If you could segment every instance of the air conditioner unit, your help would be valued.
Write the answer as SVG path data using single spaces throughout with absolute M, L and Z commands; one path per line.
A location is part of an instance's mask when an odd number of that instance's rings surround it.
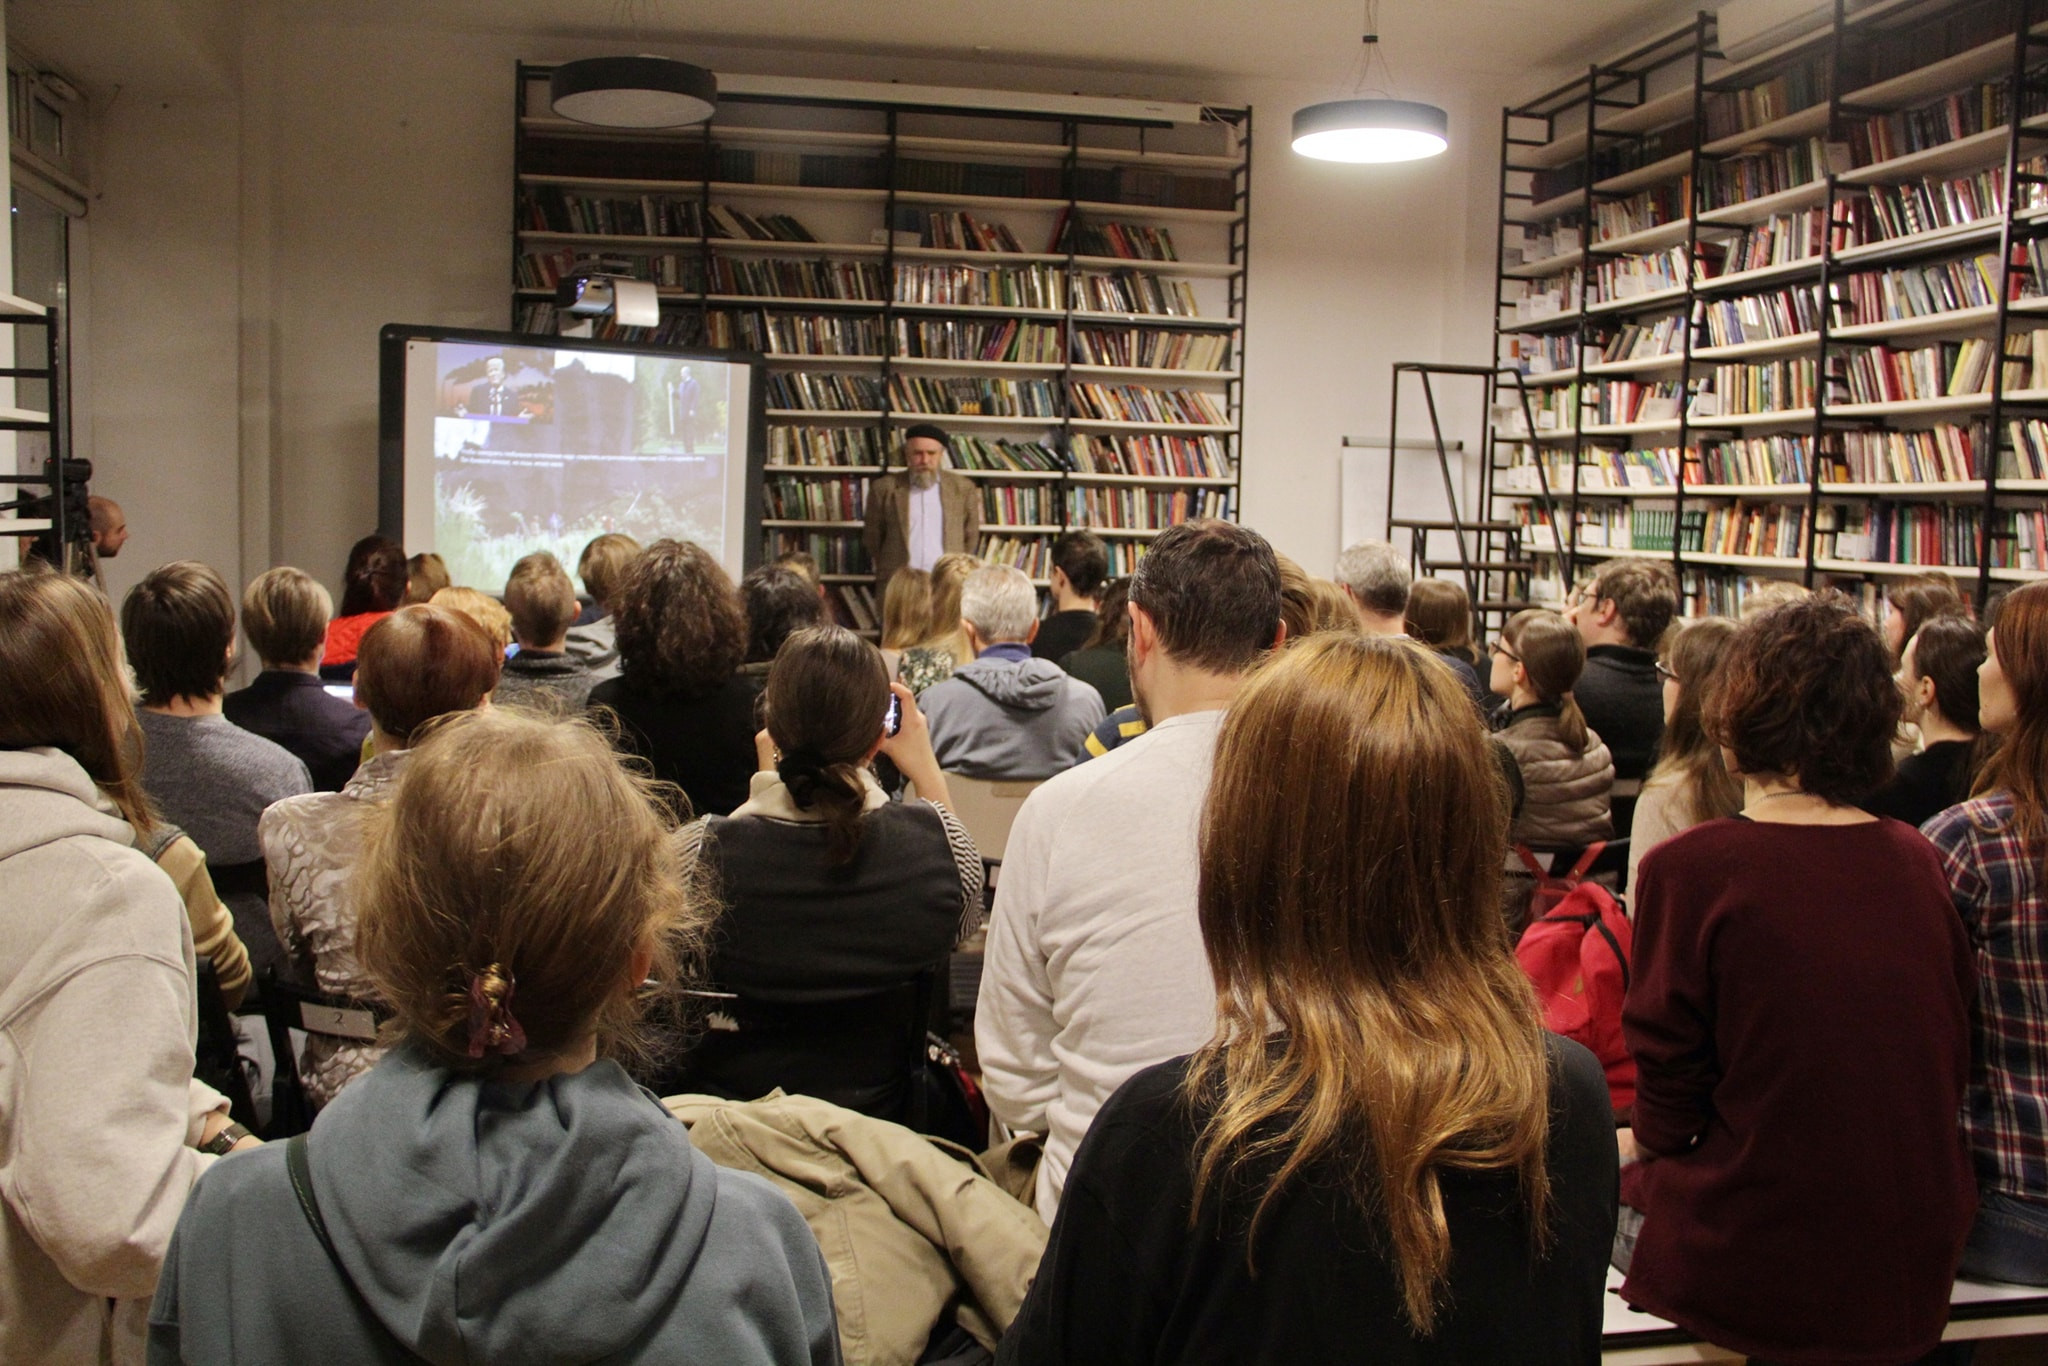
M 1827 25 L 1832 20 L 1832 5 L 1811 0 L 1728 0 L 1716 11 L 1716 24 L 1721 52 L 1730 60 L 1741 60 L 1803 36 Z

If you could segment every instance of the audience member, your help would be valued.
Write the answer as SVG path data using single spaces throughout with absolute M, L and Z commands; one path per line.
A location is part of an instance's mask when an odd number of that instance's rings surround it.
M 747 624 L 731 580 L 712 555 L 693 543 L 663 539 L 638 556 L 621 586 L 615 613 L 623 674 L 592 689 L 589 707 L 607 709 L 618 718 L 618 746 L 648 762 L 655 778 L 680 788 L 693 815 L 727 815 L 746 800 L 750 778 L 756 769 L 755 706 L 761 681 L 738 673 L 746 647 Z
M 1758 582 L 1741 595 L 1738 613 L 1739 621 L 1747 621 L 1779 606 L 1806 599 L 1812 595 L 1812 591 L 1801 584 L 1785 580 L 1766 579 Z
M 1978 712 L 1983 728 L 2002 740 L 1979 781 L 1977 796 L 1930 819 L 1922 828 L 1939 855 L 1952 900 L 1972 940 L 1977 971 L 1971 1072 L 1963 1123 L 1979 1189 L 1980 1208 L 1962 1260 L 1963 1275 L 2034 1285 L 2048 1284 L 2048 1035 L 2041 1027 L 2043 964 L 2048 962 L 2048 893 L 2043 871 L 2048 858 L 2048 584 L 2028 584 L 2002 599 L 1978 675 Z M 1924 646 L 1931 621 L 1916 632 Z
M 1217 735 L 1242 678 L 1282 637 L 1279 577 L 1272 550 L 1259 534 L 1236 524 L 1200 518 L 1161 532 L 1131 578 L 1129 647 L 1133 688 L 1153 729 L 1142 740 L 1056 776 L 1026 798 L 1010 833 L 992 916 L 975 1026 L 985 1094 L 993 1112 L 1012 1127 L 1047 1136 L 1036 1180 L 1036 1208 L 1051 1222 L 1076 1149 L 1098 1109 L 1132 1073 L 1196 1049 L 1210 1037 L 1217 998 L 1196 919 L 1197 839 Z
M 1969 1066 L 1970 949 L 1933 849 L 1910 828 L 1856 809 L 1889 775 L 1900 701 L 1880 636 L 1837 594 L 1781 607 L 1740 627 L 1707 700 L 1706 732 L 1727 751 L 1746 791 L 1741 816 L 1697 825 L 1650 851 L 1642 862 L 1624 1032 L 1638 1067 L 1633 1140 L 1648 1159 L 1624 1170 L 1623 1198 L 1643 1215 L 1629 1260 L 1627 1215 L 1617 1259 L 1630 1261 L 1622 1298 L 1727 1349 L 1773 1360 L 1911 1362 L 1937 1345 L 1947 1318 L 1950 1288 L 1976 1203 L 1958 1120 Z
M 824 606 L 813 583 L 792 567 L 762 566 L 749 571 L 740 581 L 739 593 L 749 632 L 742 668 L 748 675 L 764 680 L 784 641 L 795 631 L 826 623 Z
M 478 624 L 501 657 L 508 653 L 513 643 L 511 615 L 503 604 L 477 589 L 463 586 L 457 586 L 439 590 L 431 601 L 431 605 L 442 606 L 460 612 Z
M 1036 593 L 1028 578 L 1014 567 L 993 566 L 975 570 L 962 587 L 961 616 L 973 658 L 920 696 L 941 768 L 976 779 L 1016 781 L 1048 778 L 1081 761 L 1088 733 L 1105 717 L 1100 695 L 1050 661 L 1033 658 L 1028 647 L 1038 627 Z
M 422 552 L 411 556 L 407 563 L 408 569 L 407 585 L 402 605 L 427 604 L 439 590 L 451 586 L 452 581 L 443 558 L 434 552 Z
M 881 653 L 892 680 L 898 678 L 904 651 L 931 635 L 932 588 L 930 572 L 906 568 L 891 577 L 883 592 L 882 608 Z
M 258 830 L 269 874 L 271 915 L 295 978 L 333 996 L 369 1000 L 375 993 L 356 956 L 357 916 L 351 884 L 362 858 L 364 825 L 372 806 L 388 802 L 411 755 L 410 747 L 436 718 L 483 706 L 499 678 L 500 656 L 472 619 L 444 605 L 416 605 L 401 609 L 364 635 L 355 685 L 358 699 L 373 722 L 372 754 L 339 794 L 313 794 L 281 800 L 264 813 Z M 323 1105 L 382 1054 L 377 1045 L 344 1042 L 330 1035 L 310 1034 L 301 1055 L 300 1074 L 309 1099 Z
M 1980 727 L 1978 671 L 1987 653 L 1984 627 L 1964 615 L 1944 615 L 1928 618 L 1905 644 L 1898 676 L 1903 698 L 1903 720 L 1915 729 L 1922 748 L 1898 760 L 1895 777 L 1864 805 L 1872 814 L 1893 817 L 1916 827 L 1969 798 L 1991 747 Z
M 1632 815 L 1626 886 L 1634 888 L 1643 855 L 1671 837 L 1706 821 L 1734 816 L 1743 805 L 1743 785 L 1727 771 L 1719 744 L 1707 736 L 1702 719 L 1708 697 L 1738 626 L 1725 616 L 1696 619 L 1667 634 L 1663 660 L 1659 663 L 1665 722 L 1658 761 L 1644 785 Z
M 626 534 L 613 532 L 600 535 L 585 545 L 579 558 L 577 572 L 590 598 L 590 606 L 580 614 L 568 635 L 566 650 L 581 659 L 590 671 L 594 684 L 619 675 L 614 609 L 618 588 L 631 564 L 642 550 L 638 542 Z
M 1427 578 L 1413 582 L 1404 619 L 1407 634 L 1427 646 L 1456 673 L 1471 699 L 1484 711 L 1490 707 L 1489 689 L 1481 682 L 1477 668 L 1478 657 L 1473 642 L 1473 616 L 1470 598 L 1464 586 L 1452 580 Z
M 229 721 L 290 751 L 305 763 L 316 790 L 337 792 L 357 767 L 371 721 L 365 712 L 328 692 L 318 670 L 333 602 L 326 588 L 301 570 L 281 566 L 265 571 L 250 583 L 242 599 L 242 627 L 263 668 L 248 686 L 225 696 L 222 711 Z
M 346 564 L 340 614 L 329 623 L 320 669 L 322 678 L 343 683 L 352 678 L 358 641 L 369 626 L 404 603 L 409 583 L 408 561 L 401 546 L 387 538 L 373 534 L 362 538 L 352 547 Z
M 527 555 L 514 564 L 503 597 L 518 651 L 505 660 L 495 699 L 501 704 L 541 706 L 564 713 L 581 711 L 596 680 L 582 659 L 566 651 L 566 637 L 578 609 L 573 583 L 553 554 L 543 551 Z
M 90 536 L 94 557 L 99 560 L 116 558 L 130 535 L 123 509 L 113 499 L 92 494 L 87 501 Z
M 1334 623 L 1325 619 L 1323 604 L 1328 601 L 1317 589 L 1318 582 L 1291 558 L 1275 553 L 1280 578 L 1282 620 L 1287 629 L 1287 641 L 1296 642 L 1334 624 L 1353 631 L 1357 630 L 1357 614 L 1344 590 L 1331 585 L 1341 609 Z
M 1669 567 L 1658 562 L 1621 558 L 1604 563 L 1593 578 L 1574 592 L 1565 611 L 1585 646 L 1585 666 L 1574 693 L 1588 723 L 1608 745 L 1616 768 L 1611 810 L 1615 830 L 1630 830 L 1635 801 L 1656 757 L 1663 726 L 1662 684 L 1656 670 L 1658 644 L 1677 611 L 1677 584 Z
M 198 1185 L 178 1226 L 151 1316 L 152 1349 L 167 1361 L 730 1361 L 812 1366 L 838 1360 L 830 1282 L 815 1239 L 788 1200 L 755 1175 L 717 1169 L 613 1059 L 631 1047 L 644 982 L 678 983 L 678 941 L 693 938 L 705 908 L 685 893 L 674 845 L 643 785 L 629 778 L 587 726 L 502 709 L 450 721 L 422 743 L 387 808 L 375 813 L 359 890 L 362 962 L 394 1013 L 398 1046 L 319 1115 L 310 1136 L 225 1163 Z
M 208 565 L 182 560 L 154 570 L 128 593 L 121 611 L 121 628 L 143 705 L 139 719 L 145 740 L 142 781 L 155 805 L 208 855 L 213 881 L 234 917 L 236 932 L 257 972 L 282 966 L 282 956 L 267 910 L 265 876 L 256 824 L 272 802 L 313 790 L 307 765 L 283 747 L 234 725 L 222 714 L 224 680 L 234 654 L 234 604 L 225 583 Z
M 1090 733 L 1084 744 L 1084 759 L 1098 757 L 1134 740 L 1146 732 L 1148 725 L 1136 702 L 1112 710 Z
M 772 562 L 775 567 L 794 570 L 803 575 L 816 591 L 821 601 L 826 600 L 827 592 L 817 559 L 807 551 L 796 550 L 783 553 Z
M 1507 825 L 1485 736 L 1463 692 L 1419 645 L 1334 634 L 1310 640 L 1249 680 L 1222 726 L 1202 824 L 1198 897 L 1182 914 L 1198 924 L 1214 986 L 1215 1031 L 1197 1053 L 1139 1071 L 1102 1107 L 1076 1157 L 1037 1279 L 1002 1348 L 1004 1362 L 1464 1361 L 1585 1363 L 1599 1357 L 1606 1254 L 1614 1225 L 1615 1151 L 1601 1066 L 1580 1046 L 1549 1034 L 1494 919 Z
M 899 666 L 899 678 L 917 694 L 952 675 L 956 668 L 974 657 L 961 623 L 960 603 L 962 587 L 968 575 L 981 567 L 981 560 L 970 554 L 942 555 L 931 571 L 931 603 L 929 636 L 903 651 Z
M 1362 630 L 1368 634 L 1405 635 L 1405 618 L 1411 586 L 1411 575 L 1406 557 L 1385 541 L 1360 541 L 1343 550 L 1336 567 L 1336 581 L 1351 601 Z
M 1931 572 L 1902 579 L 1887 587 L 1883 637 L 1895 663 L 1900 662 L 1906 644 L 1928 620 L 1947 615 L 1969 616 L 1969 608 L 1950 575 L 1939 572 Z
M 1081 647 L 1071 652 L 1059 661 L 1070 675 L 1096 689 L 1106 707 L 1113 712 L 1132 703 L 1126 646 L 1128 635 L 1128 578 L 1118 578 L 1104 585 L 1097 608 L 1095 629 Z
M 1100 536 L 1084 528 L 1064 533 L 1053 542 L 1050 593 L 1054 611 L 1041 621 L 1031 645 L 1032 655 L 1058 663 L 1088 643 L 1097 631 L 1100 601 L 1108 573 L 1108 549 Z
M 1492 692 L 1508 699 L 1507 721 L 1497 737 L 1514 755 L 1524 786 L 1524 804 L 1511 832 L 1513 843 L 1541 848 L 1578 848 L 1613 837 L 1609 806 L 1616 768 L 1603 738 L 1589 726 L 1573 694 L 1586 660 L 1579 636 L 1559 613 L 1548 609 L 1526 609 L 1510 617 L 1493 649 L 1490 684 Z
M 54 571 L 0 573 L 0 906 L 0 1011 L 8 1042 L 0 1057 L 7 1137 L 0 1207 L 0 1359 L 12 1362 L 140 1361 L 145 1346 L 145 1313 L 179 1211 L 199 1174 L 242 1136 L 229 1122 L 227 1100 L 193 1078 L 196 1017 L 193 938 L 172 883 L 135 845 L 157 825 L 135 766 L 137 721 L 127 695 L 112 614 L 94 587 Z
M 884 727 L 892 689 L 876 647 L 840 627 L 798 630 L 780 649 L 766 683 L 767 727 L 755 738 L 761 752 L 749 799 L 729 817 L 704 821 L 700 853 L 726 908 L 714 935 L 709 977 L 717 988 L 739 994 L 737 1031 L 709 1031 L 690 1057 L 686 1089 L 750 1100 L 778 1087 L 897 1122 L 909 1119 L 912 1077 L 904 1065 L 906 1037 L 921 1037 L 925 1024 L 913 978 L 939 969 L 956 943 L 980 928 L 984 868 L 973 841 L 946 805 L 951 800 L 924 722 L 907 687 L 892 685 L 902 716 L 895 734 Z M 919 801 L 891 802 L 869 770 L 879 752 L 915 784 Z M 771 1029 L 748 1029 L 750 1009 L 775 1015 Z

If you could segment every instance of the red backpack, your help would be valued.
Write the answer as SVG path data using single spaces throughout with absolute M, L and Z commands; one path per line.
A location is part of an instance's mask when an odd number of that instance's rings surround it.
M 1613 1107 L 1620 1114 L 1633 1104 L 1637 1068 L 1624 1043 L 1621 1022 L 1622 1003 L 1630 980 L 1632 928 L 1618 901 L 1598 883 L 1576 880 L 1560 899 L 1542 909 L 1524 932 L 1516 948 L 1516 959 L 1536 989 L 1546 1028 L 1586 1046 L 1604 1066 Z

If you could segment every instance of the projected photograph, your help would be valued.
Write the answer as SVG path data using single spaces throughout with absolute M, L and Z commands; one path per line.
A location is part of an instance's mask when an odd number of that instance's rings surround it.
M 571 566 L 590 537 L 619 530 L 645 543 L 665 537 L 694 540 L 722 560 L 728 481 L 744 477 L 744 455 L 731 452 L 732 366 L 717 361 L 578 350 L 430 342 L 435 389 L 432 420 L 435 544 L 456 583 L 495 590 L 521 555 L 546 549 Z

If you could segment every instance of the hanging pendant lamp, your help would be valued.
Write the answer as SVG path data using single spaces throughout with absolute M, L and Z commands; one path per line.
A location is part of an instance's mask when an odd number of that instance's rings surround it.
M 1443 108 L 1391 96 L 1392 73 L 1380 48 L 1377 27 L 1377 0 L 1366 0 L 1364 43 L 1365 52 L 1353 97 L 1306 106 L 1293 114 L 1293 148 L 1296 153 L 1316 159 L 1352 163 L 1382 163 L 1418 160 L 1443 153 L 1448 147 L 1448 118 Z M 1376 58 L 1389 89 L 1375 93 L 1366 90 Z
M 657 56 L 611 56 L 572 61 L 555 68 L 550 80 L 551 107 L 562 118 L 604 127 L 645 129 L 678 127 L 704 122 L 716 110 L 717 80 L 710 70 L 676 60 Z

